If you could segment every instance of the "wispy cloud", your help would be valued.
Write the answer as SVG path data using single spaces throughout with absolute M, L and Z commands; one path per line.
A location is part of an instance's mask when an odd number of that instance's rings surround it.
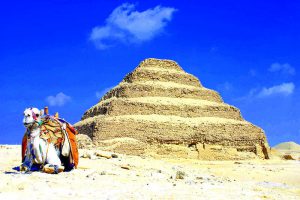
M 251 89 L 247 95 L 237 98 L 234 100 L 241 101 L 246 101 L 244 100 L 250 101 L 258 99 L 261 99 L 269 97 L 277 96 L 282 96 L 284 97 L 289 96 L 293 94 L 295 89 L 295 84 L 291 82 L 287 83 L 284 83 L 270 87 L 256 88 Z
M 257 97 L 261 97 L 261 98 L 270 96 L 275 95 L 289 96 L 289 95 L 293 94 L 295 87 L 294 83 L 282 83 L 282 84 L 267 88 L 265 86 L 257 95 Z
M 50 106 L 62 106 L 64 105 L 71 100 L 71 97 L 64 94 L 64 93 L 61 92 L 59 93 L 58 94 L 54 96 L 50 96 L 46 97 L 47 104 L 48 102 Z
M 125 3 L 120 6 L 114 9 L 110 16 L 106 20 L 105 26 L 98 26 L 94 27 L 90 35 L 90 40 L 94 42 L 96 46 L 100 49 L 105 49 L 109 47 L 114 46 L 117 42 L 128 43 L 140 43 L 144 41 L 150 40 L 161 33 L 164 29 L 168 22 L 172 20 L 173 14 L 176 10 L 175 8 L 158 6 L 148 9 L 144 11 L 137 11 L 134 4 Z
M 105 94 L 111 90 L 114 86 L 110 87 L 108 87 L 98 92 L 98 90 L 95 94 L 97 98 L 97 99 L 101 99 Z
M 257 76 L 257 71 L 253 69 L 250 69 L 249 72 L 250 76 L 254 77 Z
M 279 63 L 275 63 L 271 64 L 271 65 L 268 70 L 271 72 L 280 72 L 284 74 L 291 75 L 295 75 L 296 71 L 294 67 L 293 67 L 288 63 L 281 64 Z

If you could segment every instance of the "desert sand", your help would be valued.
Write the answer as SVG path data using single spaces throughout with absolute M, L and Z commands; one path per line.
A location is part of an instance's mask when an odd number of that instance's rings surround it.
M 108 158 L 102 157 L 106 155 L 111 156 L 111 152 L 105 152 L 97 150 L 90 150 L 80 149 L 79 168 L 70 172 L 65 172 L 58 174 L 46 174 L 41 172 L 21 173 L 12 169 L 12 168 L 20 165 L 20 146 L 16 145 L 0 145 L 0 199 L 300 199 L 300 161 L 296 160 L 291 160 L 287 161 L 278 159 L 264 160 L 260 159 L 237 161 L 205 161 L 190 159 L 176 159 L 164 158 L 156 159 L 152 157 L 122 155 L 124 154 L 117 154 L 117 158 Z M 97 153 L 101 156 L 93 155 Z

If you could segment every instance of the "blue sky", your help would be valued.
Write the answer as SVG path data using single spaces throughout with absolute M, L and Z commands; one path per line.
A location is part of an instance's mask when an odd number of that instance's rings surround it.
M 172 59 L 176 61 L 188 72 L 198 77 L 205 87 L 217 90 L 222 96 L 225 102 L 240 108 L 244 118 L 263 128 L 271 145 L 292 140 L 300 144 L 300 65 L 300 1 L 190 1 L 186 2 L 178 1 L 102 1 L 90 0 L 17 1 L 11 0 L 0 4 L 0 67 L 1 71 L 0 82 L 0 106 L 1 116 L 0 120 L 1 134 L 0 143 L 19 144 L 24 131 L 21 121 L 24 108 L 33 106 L 40 108 L 48 105 L 51 113 L 57 112 L 72 123 L 77 122 L 85 111 L 97 102 L 103 93 L 120 82 L 125 75 L 136 67 L 143 59 L 151 57 Z

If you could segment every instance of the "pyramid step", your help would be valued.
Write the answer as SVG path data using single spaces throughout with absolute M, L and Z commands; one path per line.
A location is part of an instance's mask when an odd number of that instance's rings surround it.
M 162 115 L 171 115 L 185 117 L 219 117 L 231 119 L 242 120 L 242 118 L 239 110 L 236 108 L 227 104 L 221 103 L 216 103 L 208 101 L 203 100 L 189 99 L 183 99 L 160 97 L 144 97 L 140 98 L 112 98 L 101 102 L 95 106 L 86 111 L 82 118 L 83 119 L 100 115 L 108 115 L 112 116 L 125 115 L 136 115 L 134 114 L 147 115 L 155 114 Z
M 142 70 L 155 71 L 169 73 L 175 73 L 186 74 L 188 73 L 183 70 L 174 69 L 170 69 L 155 67 L 137 67 L 136 70 L 139 70 L 144 71 Z
M 107 140 L 117 138 L 127 137 L 136 139 L 140 141 L 149 143 L 174 144 L 182 144 L 201 143 L 229 146 L 251 146 L 254 148 L 256 144 L 259 144 L 266 139 L 263 130 L 248 122 L 214 117 L 186 118 L 175 116 L 147 115 L 124 115 L 122 116 L 115 116 L 109 117 L 99 116 L 92 118 L 88 118 L 75 124 L 76 128 L 82 133 L 88 135 L 97 141 Z
M 181 71 L 182 69 L 175 61 L 162 59 L 163 60 L 160 60 L 152 58 L 147 58 L 149 59 L 146 59 L 139 64 L 138 68 L 143 68 L 150 67 L 168 69 L 180 70 Z
M 169 70 L 171 71 L 165 70 L 159 70 L 159 68 L 152 68 L 154 69 L 148 68 L 137 68 L 136 70 L 126 75 L 124 79 L 125 82 L 132 83 L 136 82 L 153 81 L 170 82 L 188 85 L 197 87 L 201 86 L 200 81 L 194 76 L 190 74 L 182 72 L 179 72 L 175 70 Z
M 122 98 L 126 98 L 145 97 L 149 96 L 156 97 L 161 97 L 184 98 L 189 98 L 206 100 L 216 102 L 223 102 L 223 101 L 219 94 L 212 90 L 201 87 L 197 87 L 180 84 L 164 82 L 154 81 L 145 81 L 147 82 L 128 83 L 124 83 L 124 82 L 111 90 L 103 96 L 102 100 L 108 99 L 113 97 Z

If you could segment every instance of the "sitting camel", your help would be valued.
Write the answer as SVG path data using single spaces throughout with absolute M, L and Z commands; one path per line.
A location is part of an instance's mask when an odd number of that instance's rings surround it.
M 23 123 L 26 128 L 27 141 L 27 145 L 24 159 L 22 164 L 20 167 L 20 171 L 33 171 L 35 165 L 43 167 L 43 171 L 47 173 L 58 173 L 63 171 L 64 167 L 60 159 L 60 154 L 59 149 L 55 148 L 54 144 L 45 140 L 40 137 L 41 130 L 40 127 L 41 123 L 41 118 L 40 111 L 36 108 L 27 108 L 24 112 L 24 116 Z

